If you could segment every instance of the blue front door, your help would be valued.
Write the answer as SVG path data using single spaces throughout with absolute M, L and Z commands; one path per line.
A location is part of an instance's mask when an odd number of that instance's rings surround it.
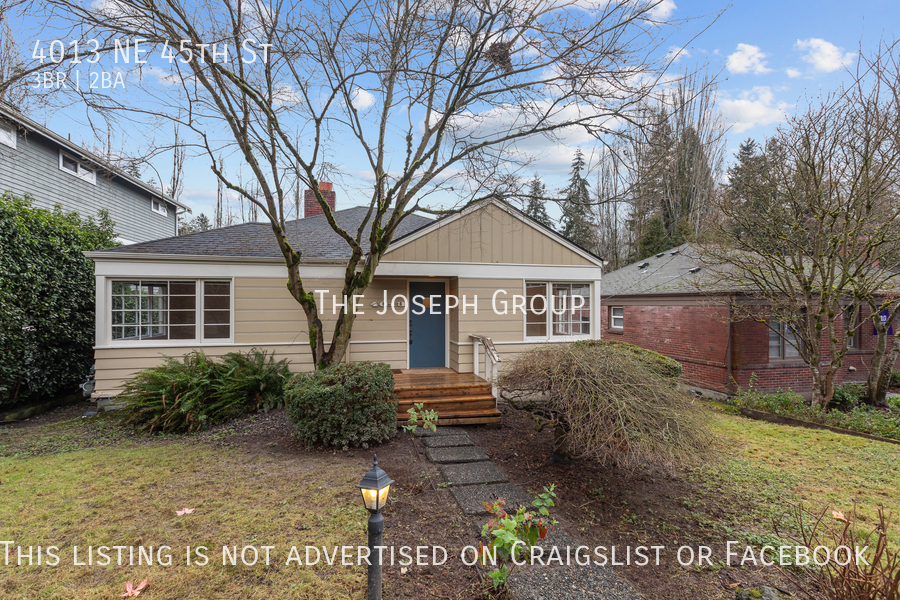
M 446 348 L 445 307 L 445 282 L 409 282 L 409 368 L 430 367 L 445 367 Z

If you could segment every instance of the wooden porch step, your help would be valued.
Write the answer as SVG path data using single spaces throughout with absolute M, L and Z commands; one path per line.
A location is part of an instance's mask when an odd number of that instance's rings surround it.
M 461 384 L 451 384 L 405 387 L 395 387 L 395 392 L 397 396 L 401 401 L 405 399 L 414 399 L 445 396 L 462 396 L 492 394 L 492 386 L 488 383 L 463 383 Z
M 407 412 L 415 404 L 424 404 L 423 410 L 432 410 L 436 411 L 441 415 L 449 411 L 473 409 L 492 409 L 496 408 L 496 401 L 494 397 L 489 394 L 474 396 L 455 396 L 435 398 L 425 398 L 420 401 L 413 399 L 401 400 L 398 405 L 398 414 L 405 420 L 408 414 Z
M 458 410 L 443 412 L 440 414 L 437 423 L 440 427 L 453 424 L 462 424 L 464 421 L 470 424 L 500 422 L 502 414 L 495 408 L 490 409 Z M 408 415 L 404 415 L 403 420 L 398 413 L 398 422 L 406 422 Z M 476 422 L 472 419 L 480 419 Z

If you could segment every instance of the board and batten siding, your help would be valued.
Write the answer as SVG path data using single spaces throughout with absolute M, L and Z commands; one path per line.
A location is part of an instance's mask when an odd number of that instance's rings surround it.
M 60 146 L 36 134 L 23 135 L 21 129 L 17 129 L 16 149 L 0 144 L 0 191 L 10 191 L 19 196 L 30 195 L 36 207 L 51 209 L 58 204 L 67 212 L 76 211 L 83 217 L 96 217 L 100 209 L 107 209 L 115 225 L 115 233 L 121 238 L 130 242 L 150 241 L 176 235 L 176 207 L 170 204 L 165 216 L 151 210 L 151 196 L 149 192 L 101 171 L 97 171 L 95 184 L 59 168 Z
M 543 231 L 493 204 L 489 204 L 482 209 L 472 212 L 386 252 L 382 262 L 480 263 L 586 266 L 597 266 L 586 258 Z
M 308 327 L 303 309 L 290 295 L 285 286 L 285 278 L 262 278 L 238 277 L 234 280 L 234 341 L 230 344 L 199 344 L 195 347 L 213 358 L 235 351 L 245 352 L 254 347 L 273 353 L 277 360 L 288 358 L 293 372 L 311 371 L 313 367 L 309 346 Z M 385 290 L 389 299 L 398 294 L 406 295 L 406 279 L 375 279 L 363 298 L 364 314 L 357 315 L 349 351 L 345 359 L 354 362 L 368 360 L 386 362 L 393 368 L 406 368 L 406 320 L 404 315 L 395 315 L 390 309 L 383 315 L 374 314 L 383 307 L 372 307 L 371 302 L 382 302 Z M 166 356 L 181 357 L 193 349 L 184 346 L 116 347 L 112 346 L 95 348 L 96 378 L 94 397 L 114 396 L 119 392 L 123 383 L 137 372 L 160 364 Z M 320 308 L 325 330 L 326 348 L 332 337 L 336 315 L 332 315 L 332 296 L 339 294 L 342 282 L 338 280 L 308 279 L 303 281 L 309 290 L 325 290 L 324 303 Z

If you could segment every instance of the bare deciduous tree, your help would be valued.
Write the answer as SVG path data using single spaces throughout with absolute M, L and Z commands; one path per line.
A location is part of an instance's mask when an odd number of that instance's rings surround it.
M 347 297 L 365 291 L 400 223 L 437 193 L 456 193 L 460 206 L 479 198 L 515 192 L 516 171 L 530 161 L 518 144 L 537 135 L 552 138 L 562 131 L 580 127 L 599 137 L 629 117 L 658 81 L 659 68 L 651 58 L 664 40 L 653 0 L 591 1 L 577 0 L 363 0 L 348 2 L 317 0 L 204 0 L 187 4 L 179 0 L 113 0 L 100 4 L 76 0 L 50 0 L 46 3 L 86 37 L 99 39 L 100 48 L 113 48 L 115 39 L 144 39 L 143 48 L 173 54 L 166 74 L 146 67 L 140 105 L 123 104 L 112 93 L 97 92 L 83 98 L 94 109 L 166 116 L 194 133 L 220 182 L 268 219 L 285 260 L 290 293 L 305 310 L 314 364 L 319 367 L 342 361 L 355 319 L 351 311 L 338 313 L 327 349 L 320 309 L 302 277 L 303 254 L 285 235 L 285 212 L 291 208 L 296 176 L 313 190 L 329 224 L 346 241 L 348 258 L 341 293 Z M 356 231 L 343 230 L 318 188 L 326 152 L 352 153 L 368 165 L 371 184 L 366 217 Z M 226 174 L 214 157 L 223 152 L 239 156 L 250 183 Z

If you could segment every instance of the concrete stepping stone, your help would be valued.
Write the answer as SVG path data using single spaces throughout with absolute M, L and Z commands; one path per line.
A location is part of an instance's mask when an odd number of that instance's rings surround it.
M 479 462 L 460 464 L 445 464 L 439 465 L 440 471 L 450 486 L 461 486 L 479 484 L 507 483 L 508 479 L 497 467 L 493 462 L 486 461 L 484 462 Z
M 466 433 L 465 435 L 457 435 L 443 436 L 427 437 L 422 440 L 426 448 L 437 448 L 452 447 L 473 446 L 474 444 Z
M 450 447 L 428 448 L 426 451 L 426 455 L 430 461 L 439 464 L 462 463 L 468 463 L 486 461 L 490 459 L 478 446 L 464 446 L 462 447 Z
M 523 569 L 516 572 L 510 577 L 508 583 L 512 596 L 517 600 L 579 600 L 583 599 L 624 600 L 643 600 L 643 596 L 638 593 L 626 582 L 609 568 L 595 565 L 587 566 L 571 565 L 557 568 Z
M 419 437 L 425 437 L 448 436 L 467 435 L 466 430 L 461 428 L 447 427 L 439 427 L 435 431 L 427 430 L 417 426 L 412 435 Z
M 529 508 L 533 499 L 521 488 L 514 484 L 505 483 L 503 484 L 477 485 L 458 487 L 454 487 L 450 490 L 464 514 L 471 516 L 481 516 L 489 514 L 482 503 L 491 502 L 499 498 L 504 498 L 505 506 L 508 511 L 515 511 L 521 504 Z

